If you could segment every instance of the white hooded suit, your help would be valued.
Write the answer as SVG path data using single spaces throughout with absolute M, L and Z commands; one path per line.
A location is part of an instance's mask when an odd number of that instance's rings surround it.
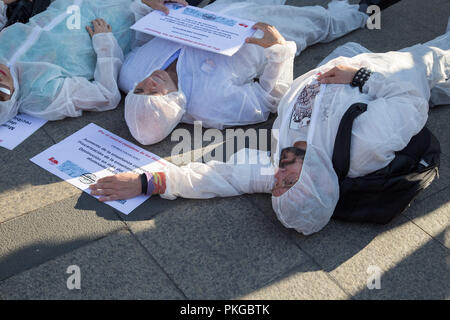
M 374 72 L 363 88 L 363 93 L 349 85 L 321 85 L 319 94 L 315 100 L 310 123 L 308 127 L 306 139 L 308 145 L 300 177 L 296 184 L 280 197 L 272 197 L 273 208 L 282 224 L 306 235 L 319 231 L 327 224 L 333 213 L 339 197 L 338 179 L 331 162 L 336 133 L 342 116 L 353 103 L 362 102 L 369 104 L 367 111 L 358 117 L 353 124 L 349 177 L 363 176 L 386 166 L 394 157 L 394 152 L 403 149 L 414 135 L 418 133 L 426 123 L 431 88 L 436 87 L 450 95 L 448 80 L 450 76 L 450 31 L 427 44 L 420 44 L 397 52 L 360 54 L 352 58 L 340 57 L 330 61 L 296 79 L 290 89 L 281 100 L 273 129 L 277 143 L 271 163 L 266 153 L 255 150 L 241 149 L 236 158 L 247 153 L 247 160 L 239 163 L 211 161 L 206 164 L 194 163 L 181 167 L 166 168 L 166 192 L 160 196 L 169 200 L 177 197 L 202 198 L 233 196 L 245 193 L 270 193 L 274 183 L 273 173 L 278 165 L 281 150 L 304 138 L 289 126 L 295 100 L 302 88 L 313 79 L 318 72 L 325 72 L 337 65 L 342 64 L 358 67 L 370 67 Z M 333 56 L 338 52 L 369 52 L 364 48 L 352 42 L 337 49 Z
M 217 13 L 273 24 L 288 41 L 283 45 L 278 44 L 265 49 L 255 44 L 245 44 L 237 53 L 230 57 L 190 47 L 159 38 L 155 38 L 145 43 L 149 38 L 144 35 L 137 33 L 138 44 L 144 43 L 127 55 L 119 76 L 119 88 L 128 94 L 125 106 L 125 118 L 128 126 L 135 139 L 143 144 L 152 144 L 164 139 L 179 122 L 192 123 L 196 121 L 202 121 L 204 127 L 221 129 L 227 126 L 236 126 L 257 123 L 266 121 L 270 113 L 275 112 L 280 99 L 288 89 L 293 79 L 293 62 L 295 55 L 308 46 L 321 41 L 326 42 L 337 38 L 351 31 L 364 26 L 368 16 L 358 11 L 358 5 L 350 5 L 345 1 L 331 1 L 328 10 L 320 6 L 306 7 L 283 6 L 285 0 L 268 0 L 251 2 L 243 1 L 218 0 L 206 8 Z M 177 63 L 178 85 L 178 94 L 175 99 L 185 102 L 176 108 L 173 102 L 167 115 L 163 106 L 144 95 L 137 95 L 132 92 L 136 85 L 158 69 L 178 50 L 181 50 Z M 137 19 L 152 10 L 139 2 L 134 2 L 132 9 Z M 167 124 L 161 127 L 160 122 Z

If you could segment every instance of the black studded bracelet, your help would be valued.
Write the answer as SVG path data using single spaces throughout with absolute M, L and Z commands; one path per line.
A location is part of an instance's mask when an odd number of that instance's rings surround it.
M 353 87 L 359 87 L 360 92 L 362 92 L 362 89 L 364 85 L 369 78 L 372 73 L 372 71 L 364 67 L 359 69 L 353 78 L 353 79 L 350 85 Z

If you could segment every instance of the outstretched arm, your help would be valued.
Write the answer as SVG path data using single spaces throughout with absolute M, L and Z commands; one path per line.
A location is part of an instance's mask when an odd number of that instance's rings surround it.
M 225 163 L 217 161 L 212 161 L 205 163 L 194 162 L 180 167 L 173 165 L 167 167 L 155 177 L 151 174 L 146 174 L 150 181 L 153 177 L 153 182 L 148 181 L 148 195 L 155 194 L 160 194 L 162 198 L 173 199 L 180 197 L 198 199 L 203 199 L 215 197 L 225 197 L 234 196 L 246 193 L 270 193 L 273 185 L 273 169 L 270 164 L 270 159 L 265 152 L 255 150 L 243 149 L 231 158 L 236 159 L 237 163 Z M 130 172 L 99 179 L 97 183 L 90 186 L 91 194 L 100 196 L 99 201 L 110 201 L 131 198 L 142 194 L 142 181 L 140 175 Z

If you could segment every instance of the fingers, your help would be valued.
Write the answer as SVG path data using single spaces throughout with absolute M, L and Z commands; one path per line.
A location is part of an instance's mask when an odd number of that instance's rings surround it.
M 96 19 L 92 21 L 94 28 L 95 31 L 98 31 L 96 30 L 103 26 L 104 21 L 101 19 Z
M 330 70 L 318 76 L 317 80 L 321 83 L 324 84 L 329 84 L 338 83 L 337 80 L 337 75 L 338 69 L 339 68 L 335 67 Z
M 260 22 L 255 23 L 252 27 L 254 29 L 256 29 L 264 31 L 263 29 L 265 29 L 268 25 L 264 23 Z
M 158 10 L 164 12 L 167 16 L 169 13 L 169 9 L 163 4 L 166 2 L 174 2 L 184 6 L 190 5 L 184 0 L 164 0 L 162 1 L 158 1 L 155 8 L 152 9 Z
M 97 19 L 93 21 L 96 23 L 97 27 L 102 29 L 106 30 L 111 28 L 109 24 L 104 20 L 100 18 Z M 95 23 L 94 26 L 95 28 Z
M 108 196 L 102 197 L 101 196 L 98 200 L 102 202 L 112 201 L 121 200 L 122 200 L 120 196 L 116 194 L 113 194 Z
M 142 190 L 140 175 L 136 173 L 132 172 L 125 172 L 110 176 L 99 179 L 96 183 L 89 186 L 90 194 L 94 196 L 99 196 L 99 200 L 103 202 L 108 201 L 122 200 L 129 199 L 133 198 L 141 194 Z
M 264 34 L 262 38 L 257 38 L 251 37 L 246 39 L 246 43 L 254 44 L 259 45 L 265 48 L 271 47 L 276 44 L 285 44 L 285 39 L 278 31 L 274 26 L 261 22 L 259 22 L 252 26 L 253 29 L 261 30 Z
M 86 30 L 87 30 L 91 38 L 92 36 L 93 38 L 94 32 L 91 28 L 90 26 L 86 26 Z
M 91 37 L 96 34 L 99 33 L 111 32 L 112 30 L 111 26 L 104 20 L 100 18 L 98 18 L 92 21 L 93 29 L 89 26 L 86 26 L 86 29 Z
M 263 39 L 259 38 L 250 37 L 245 40 L 246 43 L 259 45 L 262 46 L 263 46 L 264 42 Z
M 169 2 L 175 2 L 184 6 L 190 5 L 189 4 L 187 1 L 183 0 L 172 0 Z
M 327 78 L 331 77 L 335 77 L 336 75 L 337 68 L 335 67 L 330 70 L 320 75 L 317 79 L 318 81 L 325 80 Z
M 102 189 L 91 190 L 91 195 L 102 196 L 109 196 L 117 193 L 117 190 L 113 189 L 106 189 L 100 188 Z
M 268 24 L 260 22 L 256 23 L 251 27 L 254 29 L 260 30 L 264 32 L 264 37 L 263 38 L 260 38 L 250 37 L 245 40 L 247 42 L 245 43 L 260 45 L 260 46 L 264 46 L 264 42 L 265 42 L 264 38 L 265 36 L 266 38 L 266 32 L 269 26 Z
M 102 202 L 120 200 L 124 197 L 119 194 L 120 190 L 108 188 L 108 186 L 104 186 L 96 184 L 98 185 L 96 186 L 92 185 L 89 187 L 93 187 L 95 188 L 90 188 L 91 190 L 90 194 L 94 196 L 99 196 L 98 200 Z
M 169 14 L 169 10 L 164 4 L 164 2 L 160 1 L 158 1 L 152 5 L 152 9 L 156 10 L 161 11 L 167 15 Z

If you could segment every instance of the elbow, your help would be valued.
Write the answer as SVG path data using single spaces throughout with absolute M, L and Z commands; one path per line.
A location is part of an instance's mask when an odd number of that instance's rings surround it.
M 115 91 L 112 95 L 110 99 L 109 98 L 111 108 L 114 109 L 118 106 L 122 99 L 122 98 L 121 94 L 119 90 L 115 90 Z

